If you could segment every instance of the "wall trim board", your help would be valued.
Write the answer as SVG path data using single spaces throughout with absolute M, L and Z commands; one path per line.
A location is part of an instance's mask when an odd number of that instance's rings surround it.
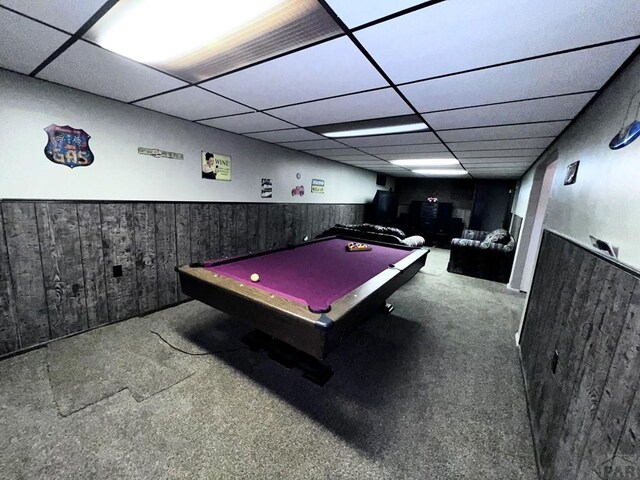
M 63 338 L 119 321 L 146 315 L 189 299 L 180 293 L 175 266 L 200 261 L 262 251 L 302 242 L 304 235 L 313 238 L 337 223 L 363 223 L 366 204 L 237 203 L 229 202 L 173 202 L 29 200 L 0 200 L 0 319 L 0 357 L 31 350 L 58 338 Z
M 267 201 L 262 202 L 256 201 L 245 202 L 239 201 L 192 201 L 170 200 L 139 200 L 135 199 L 123 200 L 88 199 L 89 200 L 69 199 L 28 198 L 0 198 L 0 202 L 12 202 L 16 203 L 23 202 L 50 202 L 72 204 L 125 204 L 129 203 L 146 204 L 210 204 L 214 205 L 219 204 L 233 204 L 256 205 L 348 205 L 352 206 L 363 205 L 369 205 L 371 202 L 315 202 L 311 203 L 303 202 L 283 202 L 279 201 L 275 202 Z

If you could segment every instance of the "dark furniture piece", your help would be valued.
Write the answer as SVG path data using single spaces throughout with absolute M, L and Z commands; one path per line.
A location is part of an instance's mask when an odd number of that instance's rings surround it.
M 365 223 L 363 224 L 346 224 L 348 225 L 337 224 L 329 229 L 321 233 L 318 238 L 333 236 L 344 236 L 351 237 L 366 241 L 375 241 L 408 246 L 413 247 L 422 247 L 425 243 L 424 238 L 416 235 L 407 237 L 403 231 L 397 228 Z
M 397 218 L 398 206 L 398 198 L 396 193 L 382 190 L 378 190 L 375 195 L 370 208 L 369 217 L 368 221 L 378 225 L 389 225 L 395 222 Z
M 347 237 L 328 237 L 294 246 L 264 252 L 180 267 L 178 271 L 182 290 L 187 295 L 239 318 L 269 337 L 273 337 L 303 353 L 303 364 L 310 365 L 313 359 L 323 359 L 359 324 L 379 308 L 387 306 L 386 299 L 411 278 L 424 266 L 428 250 L 369 241 L 374 250 L 361 252 L 348 252 L 345 245 L 354 239 Z M 325 371 L 320 380 L 313 377 L 319 367 L 315 365 L 304 374 L 323 384 L 330 375 Z M 254 272 L 260 276 L 259 282 L 252 282 L 250 277 Z
M 410 226 L 409 228 L 425 238 L 428 244 L 436 244 L 442 247 L 448 247 L 451 239 L 461 234 L 463 227 L 462 219 L 453 217 L 453 204 L 445 202 L 412 201 L 409 207 L 408 221 Z
M 515 251 L 515 241 L 507 231 L 501 229 L 491 232 L 472 230 L 464 230 L 461 238 L 456 238 L 451 241 L 451 252 L 447 270 L 451 272 L 504 283 L 509 282 Z

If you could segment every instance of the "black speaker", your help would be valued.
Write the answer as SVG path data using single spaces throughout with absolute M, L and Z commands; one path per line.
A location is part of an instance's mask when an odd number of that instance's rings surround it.
M 383 174 L 377 174 L 376 185 L 381 186 L 386 186 L 387 179 L 387 175 Z
M 372 223 L 383 225 L 386 225 L 395 221 L 397 216 L 398 205 L 397 196 L 395 193 L 379 190 L 378 189 L 372 203 L 371 219 Z

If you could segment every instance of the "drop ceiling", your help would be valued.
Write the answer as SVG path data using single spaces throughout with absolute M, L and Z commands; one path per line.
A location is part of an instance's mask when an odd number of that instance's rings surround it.
M 95 44 L 95 28 L 118 1 L 78 0 L 32 1 L 0 0 L 0 67 L 209 126 L 361 168 L 399 177 L 419 176 L 404 168 L 388 163 L 393 159 L 456 158 L 474 179 L 519 178 L 640 45 L 640 1 L 620 0 L 613 9 L 610 0 L 483 0 L 380 1 L 350 0 L 310 0 L 325 16 L 322 39 L 295 38 L 287 52 L 274 48 L 272 56 L 204 79 L 201 72 L 170 73 L 117 55 Z M 431 128 L 425 132 L 332 139 L 312 131 L 312 127 L 416 114 Z

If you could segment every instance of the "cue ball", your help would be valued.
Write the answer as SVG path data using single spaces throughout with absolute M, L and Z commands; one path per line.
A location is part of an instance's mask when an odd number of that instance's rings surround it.
M 253 273 L 250 277 L 251 281 L 256 282 L 258 282 L 260 279 L 259 275 L 257 273 Z

